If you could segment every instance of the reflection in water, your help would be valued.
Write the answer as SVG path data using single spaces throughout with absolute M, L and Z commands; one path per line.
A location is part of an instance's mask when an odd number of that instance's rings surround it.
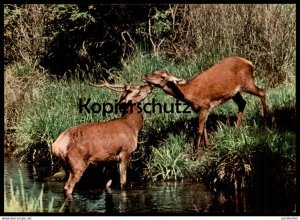
M 122 213 L 126 213 L 128 211 L 127 208 L 127 195 L 125 190 L 122 190 L 121 193 L 120 197 L 119 212 Z
M 9 192 L 9 178 L 12 178 L 15 186 L 20 186 L 20 178 L 18 172 L 20 169 L 22 173 L 25 191 L 38 197 L 43 183 L 44 186 L 44 204 L 48 204 L 52 197 L 54 200 L 54 210 L 59 210 L 64 203 L 63 213 L 101 213 L 111 215 L 118 213 L 130 214 L 135 213 L 145 214 L 180 213 L 189 214 L 214 213 L 223 213 L 227 214 L 234 213 L 257 213 L 261 214 L 266 213 L 291 213 L 295 207 L 295 203 L 290 201 L 288 197 L 280 196 L 280 200 L 276 200 L 276 206 L 271 205 L 275 197 L 266 197 L 266 194 L 243 192 L 236 193 L 227 191 L 222 191 L 214 192 L 201 183 L 181 182 L 142 183 L 138 182 L 131 182 L 125 191 L 114 187 L 107 189 L 96 187 L 91 188 L 90 186 L 83 183 L 79 186 L 75 188 L 73 198 L 65 200 L 63 189 L 64 182 L 54 182 L 46 181 L 45 177 L 37 176 L 37 169 L 30 173 L 27 164 L 20 164 L 13 160 L 5 158 L 4 177 L 4 183 L 6 188 L 6 192 Z M 266 205 L 259 207 L 261 199 Z
M 101 212 L 109 214 L 118 213 L 162 213 L 185 212 L 207 212 L 211 200 L 211 196 L 209 192 L 203 192 L 202 185 L 196 184 L 194 188 L 189 185 L 183 184 L 169 183 L 167 184 L 151 185 L 124 190 L 115 189 L 99 191 L 97 193 L 98 196 L 84 191 L 78 191 L 74 194 L 73 198 L 69 200 L 65 210 L 66 213 L 75 212 L 80 212 L 80 209 L 86 212 Z M 190 192 L 196 189 L 196 193 Z M 83 205 L 88 204 L 90 205 Z

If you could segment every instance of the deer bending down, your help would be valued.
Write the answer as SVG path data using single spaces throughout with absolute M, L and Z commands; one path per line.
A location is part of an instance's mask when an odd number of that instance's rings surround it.
M 151 74 L 146 74 L 141 78 L 148 83 L 156 87 L 162 88 L 164 92 L 180 100 L 189 104 L 198 115 L 199 124 L 194 146 L 194 151 L 198 151 L 202 136 L 204 134 L 204 144 L 207 149 L 208 143 L 206 128 L 206 122 L 209 112 L 215 107 L 231 99 L 237 104 L 238 109 L 236 126 L 239 126 L 241 122 L 246 102 L 241 95 L 240 92 L 246 92 L 256 96 L 260 97 L 262 104 L 264 116 L 266 119 L 267 113 L 266 94 L 264 90 L 256 86 L 253 79 L 253 66 L 251 62 L 241 57 L 227 57 L 203 72 L 196 74 L 194 77 L 187 81 L 173 76 L 164 71 L 156 71 Z
M 142 101 L 152 92 L 152 86 L 148 85 L 138 86 L 113 85 L 106 83 L 99 85 L 89 84 L 95 87 L 107 87 L 113 90 L 122 92 L 121 93 L 118 103 L 123 106 L 123 112 L 122 117 L 104 122 L 97 122 L 78 125 L 70 128 L 63 132 L 52 145 L 52 153 L 59 158 L 60 162 L 66 173 L 67 181 L 64 187 L 66 197 L 67 196 L 71 196 L 75 185 L 79 180 L 89 165 L 98 162 L 115 160 L 119 162 L 120 183 L 121 189 L 125 188 L 127 167 L 129 163 L 131 155 L 137 148 L 137 136 L 143 124 L 143 113 L 138 111 L 137 105 L 132 105 Z

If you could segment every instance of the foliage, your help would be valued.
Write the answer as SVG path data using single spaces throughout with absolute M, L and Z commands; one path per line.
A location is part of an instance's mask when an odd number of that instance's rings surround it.
M 32 102 L 36 102 L 40 97 L 43 92 L 43 88 L 48 82 L 47 76 L 41 71 L 44 71 L 33 67 L 30 63 L 17 63 L 6 67 L 4 73 L 4 90 L 5 94 L 4 98 L 5 102 L 4 101 L 5 126 L 5 130 L 14 130 L 17 124 L 18 123 L 24 107 L 25 106 Z
M 158 10 L 155 6 L 155 13 L 152 17 L 153 23 L 154 23 L 152 27 L 153 33 L 158 35 L 167 34 L 171 29 L 171 23 L 169 18 L 170 14 L 170 11 L 168 10 L 161 10 L 163 11 Z
M 41 65 L 49 70 L 53 74 L 61 75 L 67 72 L 71 75 L 76 71 L 80 73 L 87 71 L 92 73 L 96 78 L 107 77 L 107 71 L 112 68 L 120 67 L 122 62 L 134 51 L 134 44 L 139 43 L 152 50 L 156 55 L 167 56 L 183 61 L 189 58 L 197 57 L 202 65 L 202 70 L 226 56 L 238 55 L 247 58 L 254 63 L 258 78 L 267 85 L 274 87 L 289 81 L 288 72 L 295 67 L 295 5 L 256 5 L 234 5 L 230 4 L 222 5 L 209 4 L 193 5 L 140 5 L 136 6 L 124 5 L 84 5 L 68 4 L 46 5 L 15 5 L 9 4 L 4 7 L 4 31 L 5 65 L 15 61 L 31 62 L 34 66 Z
M 61 32 L 68 32 L 68 34 L 79 30 L 83 30 L 85 31 L 88 25 L 95 22 L 95 18 L 91 15 L 89 11 L 80 11 L 80 9 L 78 5 L 70 4 L 61 4 L 57 5 L 51 5 L 47 11 L 52 12 L 53 20 L 53 24 L 52 22 L 53 27 L 51 29 L 56 31 L 53 34 L 55 38 L 55 35 Z M 88 10 L 93 9 L 92 5 L 88 7 Z M 65 21 L 61 23 L 56 23 L 55 21 Z
M 135 42 L 140 42 L 145 45 L 148 40 L 148 35 L 143 35 L 142 29 L 147 26 L 148 18 L 152 13 L 152 7 L 157 11 L 165 6 L 138 5 L 140 6 L 116 5 L 80 5 L 76 6 L 72 5 L 72 7 L 77 7 L 76 13 L 85 13 L 87 20 L 84 24 L 84 28 L 72 29 L 78 26 L 77 22 L 74 22 L 71 18 L 67 19 L 70 10 L 66 9 L 67 13 L 57 10 L 61 16 L 57 16 L 51 23 L 52 27 L 50 31 L 58 29 L 58 33 L 56 37 L 53 41 L 51 50 L 48 57 L 47 55 L 43 63 L 56 73 L 60 73 L 69 70 L 73 72 L 74 67 L 81 72 L 88 71 L 97 78 L 108 76 L 107 72 L 112 68 L 120 67 L 122 62 L 131 55 L 134 50 Z M 64 69 L 56 69 L 64 65 L 55 66 L 52 64 L 61 62 L 61 55 L 75 58 L 68 63 L 69 67 L 65 65 Z M 162 24 L 158 24 L 156 29 L 163 32 L 166 28 Z M 161 19 L 159 18 L 154 18 L 157 24 Z M 61 43 L 66 43 L 65 48 Z M 63 25 L 63 29 L 60 29 L 61 24 Z
M 49 19 L 47 11 L 49 5 L 25 4 L 20 5 L 12 4 L 4 5 L 4 64 L 6 65 L 15 62 L 31 63 L 34 67 L 40 64 L 40 62 L 45 53 L 49 49 L 47 43 L 47 36 L 44 35 L 45 28 L 47 27 L 47 23 Z

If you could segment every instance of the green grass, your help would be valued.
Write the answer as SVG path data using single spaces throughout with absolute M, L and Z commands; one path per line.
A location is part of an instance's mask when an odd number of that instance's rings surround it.
M 191 144 L 187 144 L 186 139 L 186 135 L 181 133 L 180 135 L 169 135 L 160 145 L 160 147 L 153 149 L 149 162 L 147 163 L 147 167 L 146 171 L 147 175 L 151 176 L 153 180 L 161 179 L 166 180 L 175 180 L 194 177 L 197 172 L 198 166 L 198 161 L 193 161 L 189 156 L 191 153 L 192 148 Z
M 243 179 L 242 187 L 244 187 L 252 181 L 255 173 L 260 171 L 254 169 L 258 153 L 259 154 L 268 154 L 272 159 L 278 163 L 278 166 L 286 166 L 285 161 L 292 161 L 292 164 L 295 165 L 296 151 L 296 137 L 295 133 L 286 131 L 280 132 L 277 130 L 273 130 L 255 125 L 245 125 L 238 128 L 234 128 L 220 123 L 218 129 L 213 135 L 214 156 L 218 162 L 212 171 L 214 176 L 214 182 L 229 184 L 234 184 L 238 175 Z M 259 168 L 264 170 L 264 167 Z
M 39 196 L 36 197 L 29 194 L 25 192 L 22 175 L 20 171 L 19 170 L 20 178 L 20 186 L 15 186 L 11 178 L 10 180 L 9 191 L 9 192 L 6 191 L 6 187 L 4 187 L 4 212 L 55 212 L 54 207 L 53 209 L 54 203 L 54 198 L 51 199 L 46 207 L 43 201 L 44 193 L 43 185 L 39 195 Z M 64 206 L 64 205 L 57 211 L 61 212 Z

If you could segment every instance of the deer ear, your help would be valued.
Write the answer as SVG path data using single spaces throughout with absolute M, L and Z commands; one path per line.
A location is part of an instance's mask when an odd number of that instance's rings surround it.
M 186 84 L 187 81 L 183 79 L 180 79 L 176 80 L 176 83 L 180 84 L 178 85 Z

